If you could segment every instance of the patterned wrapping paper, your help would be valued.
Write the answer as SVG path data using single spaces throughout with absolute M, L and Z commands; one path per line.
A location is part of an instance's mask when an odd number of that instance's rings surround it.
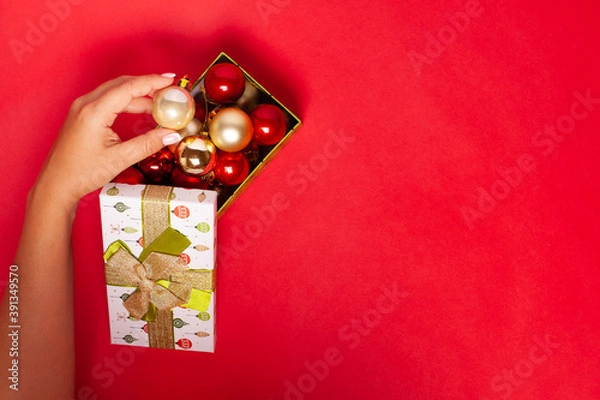
M 153 186 L 149 185 L 134 185 L 110 183 L 103 188 L 100 195 L 101 214 L 106 274 L 111 343 L 115 344 L 208 352 L 215 352 L 215 296 L 214 284 L 216 255 L 216 215 L 217 195 L 214 191 Z M 127 269 L 127 265 L 116 267 L 116 260 L 121 260 L 111 252 L 116 248 L 129 250 L 121 253 L 143 274 L 151 276 L 151 255 L 142 263 L 135 259 L 144 260 L 144 249 L 152 244 L 143 242 L 150 236 L 151 225 L 162 225 L 159 232 L 166 226 L 169 232 L 178 235 L 183 244 L 183 251 L 176 250 L 177 256 L 167 256 L 187 273 L 194 275 L 211 276 L 213 291 L 193 289 L 188 301 L 169 310 L 155 311 L 152 303 L 147 313 L 140 319 L 131 316 L 132 302 L 137 308 L 140 302 L 131 300 L 144 298 L 142 287 L 160 289 L 160 293 L 173 297 L 167 290 L 176 290 L 177 273 L 169 272 L 170 278 L 153 281 L 142 279 L 145 283 L 137 286 L 110 284 L 111 269 L 119 273 Z M 153 203 L 164 210 L 158 221 L 150 223 L 152 206 L 144 196 L 145 190 L 162 192 L 166 199 Z M 157 341 L 156 327 L 159 321 L 162 325 L 162 335 L 167 337 Z M 163 296 L 151 297 L 158 305 Z M 172 246 L 173 240 L 165 240 L 167 247 Z

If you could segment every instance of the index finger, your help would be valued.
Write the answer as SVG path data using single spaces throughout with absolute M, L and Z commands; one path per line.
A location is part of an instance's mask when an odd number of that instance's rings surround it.
M 90 92 L 80 97 L 83 104 L 90 103 L 98 98 L 102 94 L 111 88 L 117 86 L 127 80 L 133 78 L 133 76 L 123 75 L 103 83 Z
M 136 98 L 146 96 L 158 90 L 168 86 L 173 82 L 173 78 L 166 77 L 156 74 L 133 77 L 126 79 L 102 93 L 93 101 L 97 115 L 103 122 L 105 126 L 111 126 L 118 114 L 126 110 L 130 103 Z

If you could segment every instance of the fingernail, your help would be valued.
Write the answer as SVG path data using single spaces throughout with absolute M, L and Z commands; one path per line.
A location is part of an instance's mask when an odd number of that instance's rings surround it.
M 165 146 L 177 143 L 181 140 L 181 137 L 179 133 L 175 132 L 167 135 L 162 138 L 162 142 Z
M 177 75 L 174 73 L 164 73 L 160 75 L 163 77 L 169 78 L 173 78 Z

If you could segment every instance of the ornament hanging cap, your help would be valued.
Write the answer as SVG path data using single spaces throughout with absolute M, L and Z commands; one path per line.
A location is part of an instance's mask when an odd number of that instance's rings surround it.
M 177 85 L 180 87 L 185 89 L 189 91 L 189 87 L 190 83 L 189 76 L 188 74 L 185 74 L 179 81 Z

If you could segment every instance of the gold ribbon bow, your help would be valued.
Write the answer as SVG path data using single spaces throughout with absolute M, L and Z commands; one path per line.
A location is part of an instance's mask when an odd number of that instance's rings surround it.
M 107 251 L 107 257 L 105 270 L 106 280 L 108 285 L 137 287 L 138 289 L 124 301 L 124 306 L 132 318 L 152 321 L 156 320 L 154 308 L 159 311 L 168 310 L 184 305 L 194 309 L 205 308 L 192 299 L 193 290 L 213 291 L 213 270 L 190 270 L 182 259 L 178 256 L 156 252 L 152 252 L 142 261 L 135 258 L 126 248 L 122 242 L 118 241 L 112 244 Z

